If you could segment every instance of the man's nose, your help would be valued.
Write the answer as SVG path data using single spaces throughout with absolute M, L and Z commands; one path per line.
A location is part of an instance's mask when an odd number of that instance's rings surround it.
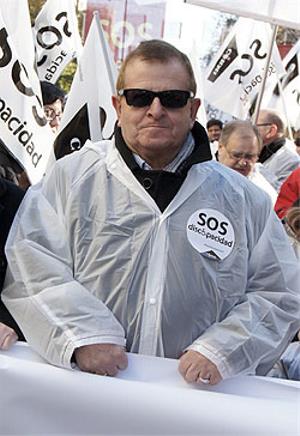
M 148 114 L 150 114 L 155 117 L 157 117 L 161 116 L 164 111 L 164 108 L 160 101 L 161 100 L 157 97 L 155 97 L 150 105 L 148 110 Z

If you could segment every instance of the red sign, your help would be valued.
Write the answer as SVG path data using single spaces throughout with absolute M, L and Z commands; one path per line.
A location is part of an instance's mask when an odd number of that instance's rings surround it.
M 100 20 L 104 31 L 106 34 L 117 64 L 121 62 L 131 50 L 137 46 L 140 41 L 151 39 L 159 39 L 163 37 L 165 12 L 165 1 L 151 3 L 150 1 L 145 2 L 147 5 L 141 5 L 142 1 L 136 0 L 92 0 L 87 2 L 87 9 L 86 13 L 84 33 L 86 37 L 93 15 L 93 11 L 99 11 Z

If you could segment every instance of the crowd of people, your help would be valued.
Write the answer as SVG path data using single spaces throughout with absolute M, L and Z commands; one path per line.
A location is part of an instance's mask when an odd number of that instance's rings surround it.
M 196 119 L 201 101 L 196 97 L 196 82 L 190 62 L 185 54 L 164 41 L 152 40 L 143 42 L 127 56 L 120 69 L 112 102 L 118 117 L 113 138 L 95 143 L 88 140 L 81 149 L 57 161 L 42 182 L 27 189 L 25 197 L 16 177 L 9 180 L 4 166 L 0 189 L 0 211 L 6 224 L 1 230 L 1 289 L 6 275 L 0 308 L 0 348 L 6 349 L 18 339 L 25 341 L 50 363 L 67 368 L 75 364 L 82 370 L 102 375 L 114 376 L 127 367 L 127 351 L 178 359 L 178 370 L 188 383 L 216 384 L 223 379 L 241 374 L 269 375 L 278 361 L 282 363 L 282 377 L 299 378 L 300 370 L 300 285 L 299 247 L 300 235 L 300 157 L 297 153 L 297 145 L 285 137 L 285 127 L 280 115 L 269 109 L 261 110 L 255 126 L 249 121 L 236 120 L 224 125 L 220 120 L 209 120 L 205 129 Z M 46 115 L 53 129 L 57 129 L 63 107 L 64 94 L 57 94 L 56 98 L 44 102 Z

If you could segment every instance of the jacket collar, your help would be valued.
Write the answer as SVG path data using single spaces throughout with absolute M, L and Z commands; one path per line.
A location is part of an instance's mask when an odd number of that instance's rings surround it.
M 278 138 L 271 143 L 264 146 L 260 154 L 258 162 L 263 163 L 279 150 L 284 145 L 286 141 L 285 138 Z
M 177 171 L 177 173 L 181 174 L 185 173 L 190 169 L 192 165 L 212 159 L 208 138 L 205 130 L 201 124 L 197 122 L 195 122 L 191 132 L 193 136 L 195 144 L 193 152 L 188 156 L 186 160 L 182 163 Z M 124 160 L 127 166 L 133 171 L 139 167 L 131 151 L 128 147 L 122 135 L 121 128 L 116 125 L 114 133 L 115 139 L 115 143 L 116 147 Z

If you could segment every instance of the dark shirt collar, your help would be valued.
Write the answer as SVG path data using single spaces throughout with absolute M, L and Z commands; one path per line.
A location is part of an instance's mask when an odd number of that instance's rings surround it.
M 191 132 L 194 138 L 195 144 L 194 150 L 180 166 L 176 172 L 181 173 L 187 172 L 192 165 L 212 159 L 208 138 L 205 130 L 202 125 L 197 122 L 195 122 Z M 115 138 L 115 145 L 128 167 L 132 170 L 139 168 L 138 164 L 134 158 L 132 153 L 125 142 L 121 132 L 121 128 L 116 125 L 114 134 Z
M 258 162 L 263 163 L 279 150 L 285 143 L 286 142 L 285 138 L 278 138 L 271 143 L 264 146 L 260 154 Z

